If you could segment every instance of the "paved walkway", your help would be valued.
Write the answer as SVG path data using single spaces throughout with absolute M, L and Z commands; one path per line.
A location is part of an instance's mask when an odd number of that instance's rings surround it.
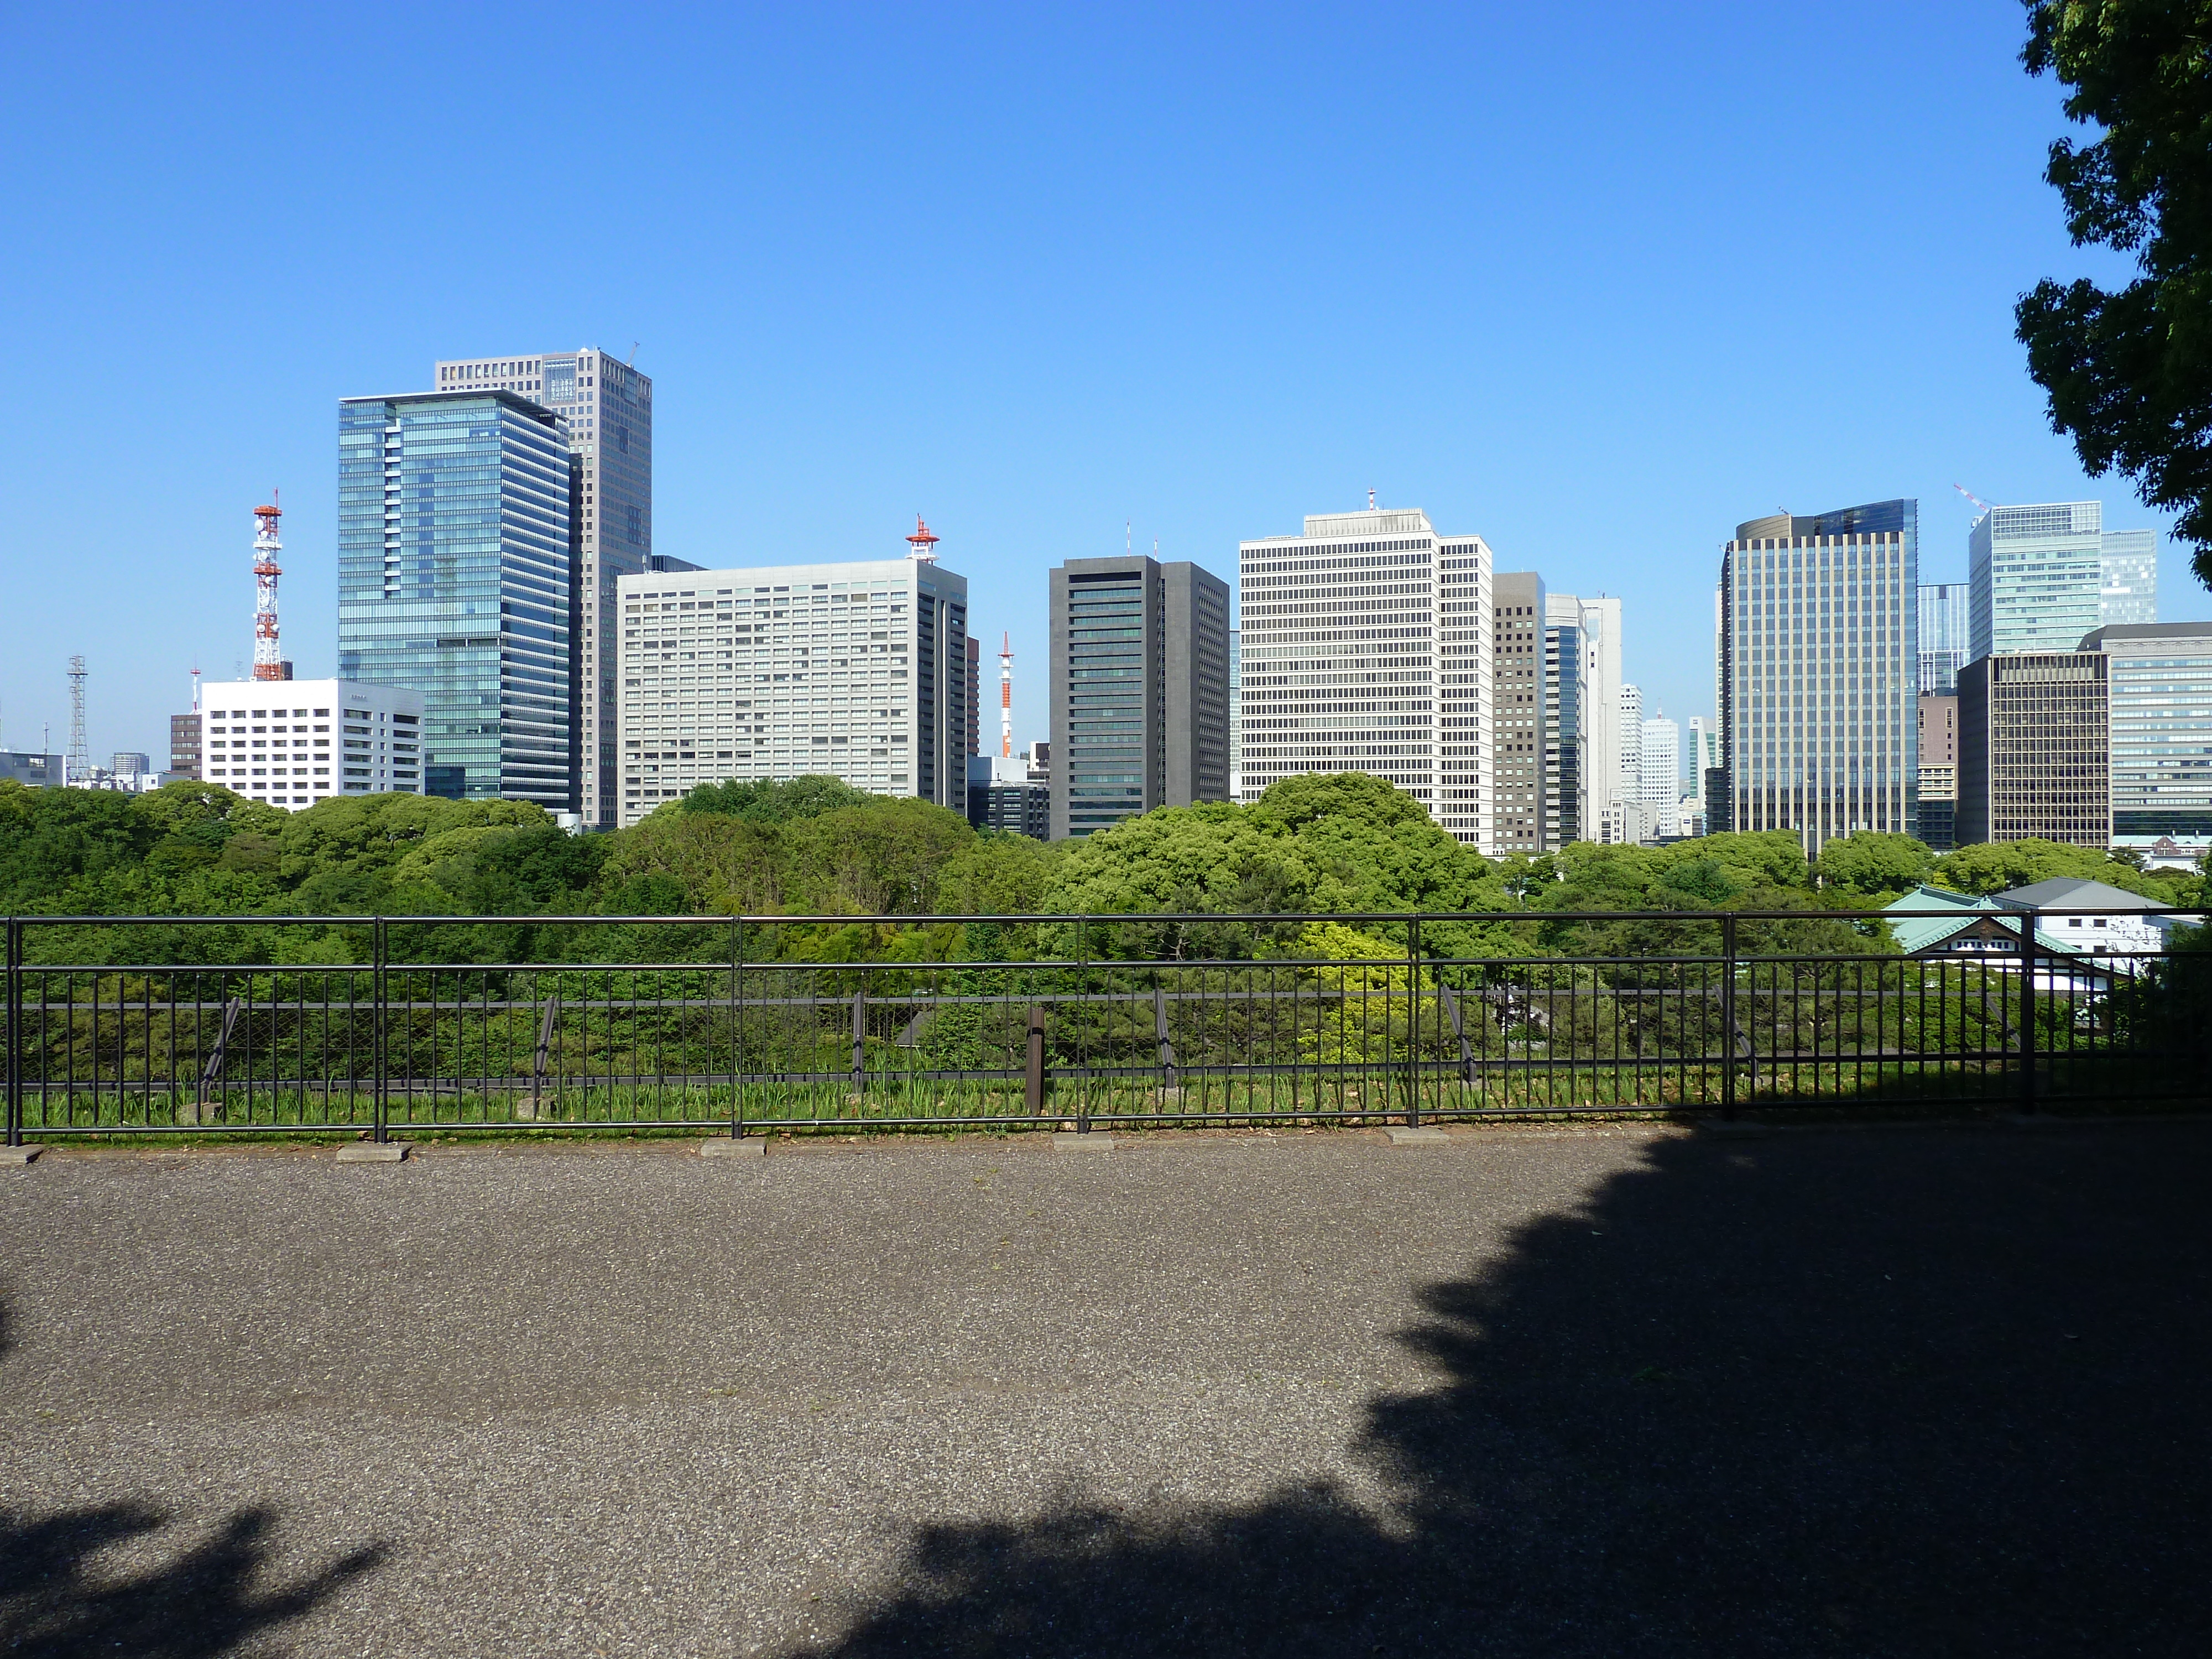
M 5 1440 L 0 1443 L 0 1653 L 491 1655 L 955 1654 L 2199 1654 L 2211 1650 L 2212 1125 L 2051 1131 L 1801 1132 L 1743 1142 L 1642 1133 L 1492 1133 L 1418 1148 L 1346 1133 L 1149 1143 L 1073 1157 L 1032 1141 L 827 1147 L 711 1162 L 665 1148 L 425 1152 L 404 1165 L 334 1165 L 326 1153 L 58 1154 L 0 1175 Z

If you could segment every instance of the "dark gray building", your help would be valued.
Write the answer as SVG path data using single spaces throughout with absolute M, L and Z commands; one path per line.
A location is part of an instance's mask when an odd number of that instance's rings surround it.
M 1230 590 L 1224 582 L 1192 563 L 1133 556 L 1069 561 L 1050 571 L 1050 837 L 1084 836 L 1155 807 L 1230 799 Z
M 1547 684 L 1547 645 L 1555 651 L 1556 641 L 1547 640 L 1546 595 L 1540 575 L 1534 572 L 1495 573 L 1492 581 L 1494 749 L 1493 851 L 1498 856 L 1516 852 L 1532 854 L 1553 845 L 1547 836 L 1547 763 L 1559 763 L 1547 719 L 1557 690 Z
M 1999 653 L 1968 663 L 1958 673 L 1958 764 L 1954 838 L 1959 847 L 2037 837 L 2101 849 L 2110 845 L 2112 830 L 2107 660 L 2103 652 Z

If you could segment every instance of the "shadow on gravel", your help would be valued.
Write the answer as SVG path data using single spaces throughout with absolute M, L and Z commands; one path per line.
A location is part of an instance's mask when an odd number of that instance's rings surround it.
M 998 1656 L 2196 1654 L 2212 1652 L 2212 1131 L 2163 1126 L 2090 1131 L 1781 1134 L 1764 1140 L 1669 1140 L 1594 1194 L 1586 1210 L 1529 1225 L 1496 1268 L 1429 1288 L 1425 1318 L 1401 1335 L 1437 1367 L 1433 1391 L 1374 1401 L 1361 1451 L 1396 1483 L 1395 1509 L 1376 1515 L 1325 1486 L 1281 1490 L 1255 1508 L 1147 1512 L 1071 1510 L 1003 1526 L 937 1528 L 913 1538 L 898 1589 L 816 1653 Z
M 187 1518 L 144 1503 L 112 1503 L 35 1516 L 0 1506 L 0 1653 L 54 1659 L 129 1655 L 137 1659 L 210 1659 L 252 1646 L 259 1650 L 275 1629 L 304 1615 L 335 1590 L 375 1568 L 387 1553 L 382 1544 L 353 1552 L 322 1570 L 283 1585 L 263 1585 L 276 1516 L 265 1507 L 240 1507 L 210 1532 L 191 1526 Z M 4 1309 L 0 1309 L 0 1359 L 9 1347 Z M 141 1559 L 149 1543 L 161 1548 L 160 1560 L 149 1565 Z M 174 1528 L 181 1534 L 173 1541 L 161 1536 Z

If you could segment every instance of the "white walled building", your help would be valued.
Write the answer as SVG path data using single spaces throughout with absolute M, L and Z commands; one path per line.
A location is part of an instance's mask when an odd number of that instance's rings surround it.
M 1617 720 L 1617 769 L 1612 776 L 1610 798 L 1606 811 L 1601 815 L 1601 840 L 1616 840 L 1635 844 L 1648 839 L 1651 832 L 1643 793 L 1643 708 L 1640 688 L 1632 684 L 1619 686 L 1613 701 Z M 1617 825 L 1618 834 L 1609 833 Z
M 1443 537 L 1418 508 L 1306 516 L 1301 535 L 1241 542 L 1239 550 L 1241 799 L 1250 802 L 1280 776 L 1360 770 L 1413 794 L 1457 840 L 1492 851 L 1493 721 L 1491 646 L 1491 551 L 1479 536 Z
M 1639 757 L 1639 799 L 1644 816 L 1644 838 L 1673 837 L 1683 833 L 1680 824 L 1680 732 L 1678 723 L 1663 716 L 1663 711 L 1641 722 Z
M 967 791 L 966 580 L 933 563 L 908 559 L 624 575 L 617 582 L 622 627 L 619 656 L 618 732 L 623 754 L 619 823 L 628 826 L 699 783 L 828 775 L 872 793 L 921 798 L 964 813 Z
M 203 778 L 257 801 L 296 811 L 334 794 L 424 793 L 422 734 L 425 698 L 417 691 L 364 682 L 320 680 L 213 682 L 203 687 L 199 712 Z
M 1563 801 L 1557 811 L 1560 829 L 1555 843 L 1563 846 L 1576 841 L 1616 842 L 1630 839 L 1627 805 L 1620 788 L 1623 743 L 1620 712 L 1622 616 L 1620 599 L 1548 593 L 1546 599 L 1547 629 L 1554 635 L 1554 648 L 1573 647 L 1580 661 L 1574 684 L 1581 732 L 1573 768 L 1567 769 L 1563 748 L 1553 787 L 1574 793 L 1572 823 Z M 1565 720 L 1563 696 L 1555 684 L 1553 694 L 1561 720 Z M 1552 680 L 1563 684 L 1563 674 L 1554 671 Z

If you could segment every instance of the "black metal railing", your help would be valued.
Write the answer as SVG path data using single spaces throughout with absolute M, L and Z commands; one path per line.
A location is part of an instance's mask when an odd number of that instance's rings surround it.
M 2156 935 L 2203 915 L 2148 908 L 2110 916 L 2124 948 L 2053 950 L 2030 913 L 1985 913 L 1973 949 L 1933 959 L 1898 955 L 1876 915 L 1792 912 L 1531 913 L 1344 916 L 12 918 L 6 922 L 7 1141 L 80 1136 L 700 1128 L 728 1135 L 788 1128 L 1112 1126 L 1449 1119 L 1630 1112 L 1760 1114 L 1809 1108 L 2109 1109 L 2203 1100 L 2212 1076 L 2212 954 L 2166 952 Z M 474 961 L 453 947 L 515 938 L 533 946 L 532 961 Z

